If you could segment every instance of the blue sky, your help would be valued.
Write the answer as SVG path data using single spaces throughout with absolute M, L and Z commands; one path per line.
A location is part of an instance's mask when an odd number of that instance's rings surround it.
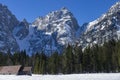
M 120 0 L 0 0 L 0 3 L 7 5 L 8 7 L 12 12 L 18 19 L 19 20 L 23 20 L 21 19 L 26 18 L 28 22 L 32 22 L 39 16 L 44 16 L 48 13 L 55 10 L 58 10 L 63 7 L 66 7 L 71 11 L 78 21 L 78 22 L 81 26 L 84 22 L 89 22 L 94 20 L 99 17 L 109 9 L 112 5 L 118 1 Z

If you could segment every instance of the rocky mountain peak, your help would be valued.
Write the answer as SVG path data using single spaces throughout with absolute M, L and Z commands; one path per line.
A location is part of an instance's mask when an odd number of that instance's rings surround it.
M 63 7 L 59 10 L 62 12 L 64 13 L 62 14 L 67 14 L 72 15 L 72 14 L 68 8 L 67 7 Z
M 112 39 L 116 40 L 120 39 L 120 2 L 118 2 L 112 6 L 108 11 L 109 12 L 107 12 L 97 19 L 87 24 L 89 25 L 86 25 L 86 29 L 83 35 L 80 40 L 81 40 L 82 46 L 84 46 L 84 47 L 88 45 L 98 44 L 102 45 L 100 44 L 104 44 L 104 42 L 106 42 Z
M 118 16 L 119 11 L 120 13 L 120 0 L 119 2 L 115 2 L 117 3 L 113 5 L 108 11 L 109 12 L 105 12 L 107 13 L 100 15 L 102 16 L 93 21 L 88 23 L 88 25 L 86 27 L 86 32 L 85 30 L 86 33 L 94 29 L 95 25 L 99 24 L 100 23 L 109 18 L 109 20 L 112 19 L 114 15 L 114 19 L 116 15 Z M 109 22 L 110 22 L 111 21 L 109 21 Z
M 59 10 L 53 11 L 47 14 L 47 15 L 43 17 L 39 17 L 33 22 L 33 26 L 34 25 L 38 26 L 38 29 L 42 30 L 41 29 L 43 30 L 49 27 L 51 26 L 49 25 L 53 25 L 51 27 L 55 28 L 55 26 L 56 28 L 58 24 L 60 26 L 61 24 L 61 27 L 65 25 L 62 24 L 66 24 L 70 26 L 70 28 L 71 26 L 73 30 L 75 30 L 79 27 L 77 21 L 74 17 L 72 13 L 66 8 L 62 8 Z
M 6 25 L 7 27 L 10 28 L 8 29 L 12 31 L 13 29 L 19 22 L 15 16 L 15 15 L 12 14 L 11 11 L 8 10 L 7 6 L 0 4 L 0 25 L 3 26 L 4 26 L 4 29 Z M 10 27 L 8 27 L 8 26 L 9 26 Z
M 33 23 L 30 30 L 33 29 L 33 34 L 31 36 L 35 37 L 33 38 L 29 37 L 31 38 L 30 43 L 32 44 L 30 44 L 34 50 L 38 51 L 40 49 L 48 52 L 49 51 L 56 51 L 60 52 L 64 45 L 64 48 L 66 44 L 72 44 L 70 43 L 74 44 L 74 43 L 76 32 L 79 27 L 79 26 L 76 19 L 75 18 L 71 12 L 66 8 L 61 8 L 61 9 L 54 11 L 51 12 L 46 15 L 47 16 L 42 17 L 38 17 Z M 32 46 L 33 44 L 34 42 L 35 47 L 33 46 Z M 39 37 L 35 39 L 36 36 L 37 36 Z M 38 48 L 35 48 L 36 46 Z M 38 46 L 39 45 L 41 46 Z
M 27 28 L 29 28 L 29 24 L 27 20 L 25 19 L 23 19 L 19 24 L 19 26 L 23 26 Z
M 62 7 L 61 10 L 64 10 L 69 11 L 67 7 Z
M 8 10 L 7 6 L 0 4 L 0 51 L 2 52 L 6 52 L 10 50 L 12 52 L 20 50 L 19 49 L 19 47 L 17 43 L 12 34 L 12 32 L 15 27 L 16 26 L 17 26 L 19 22 L 15 16 L 16 15 L 13 15 L 9 9 Z
M 110 8 L 108 12 L 109 14 L 109 15 L 116 12 L 120 11 L 120 0 L 119 2 L 115 2 L 117 3 L 115 4 Z
M 72 13 L 67 9 L 69 8 L 63 7 L 61 9 L 54 11 L 53 11 L 47 14 L 50 16 L 53 15 L 58 15 L 62 17 L 63 16 L 73 16 Z
M 87 23 L 80 27 L 79 26 L 76 19 L 70 11 L 65 7 L 55 11 L 53 11 L 42 17 L 40 17 L 36 18 L 34 22 L 30 24 L 28 23 L 26 19 L 23 19 L 23 21 L 18 21 L 14 15 L 9 11 L 7 7 L 1 4 L 0 5 L 0 51 L 4 52 L 9 50 L 12 52 L 24 50 L 26 50 L 27 53 L 30 54 L 37 52 L 43 52 L 49 54 L 57 51 L 57 52 L 61 53 L 66 45 L 71 44 L 71 45 L 75 44 L 76 41 L 79 41 L 81 46 L 84 48 L 85 47 L 89 45 L 98 44 L 102 44 L 107 41 L 113 39 L 120 39 L 120 2 L 118 2 L 110 8 L 107 12 L 97 19 L 91 22 Z

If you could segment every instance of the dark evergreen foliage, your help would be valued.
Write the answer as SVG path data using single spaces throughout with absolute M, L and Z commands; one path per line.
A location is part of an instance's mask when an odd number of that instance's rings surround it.
M 73 46 L 68 45 L 65 50 L 62 54 L 57 54 L 59 53 L 55 52 L 52 54 L 48 56 L 43 53 L 38 53 L 32 54 L 30 57 L 25 51 L 17 52 L 11 54 L 9 50 L 7 53 L 4 53 L 0 52 L 0 66 L 15 65 L 32 66 L 33 68 L 33 73 L 38 74 L 57 74 L 61 73 L 65 74 L 78 73 L 90 73 L 107 72 L 120 72 L 120 41 L 111 40 L 111 41 L 104 43 L 105 44 L 101 46 L 95 45 L 91 47 L 89 46 L 84 49 L 84 51 L 82 51 L 82 47 L 78 46 L 77 45 Z

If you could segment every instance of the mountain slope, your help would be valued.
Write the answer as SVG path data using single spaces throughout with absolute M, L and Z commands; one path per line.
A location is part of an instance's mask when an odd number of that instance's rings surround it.
M 64 7 L 59 10 L 53 11 L 49 13 L 45 16 L 36 18 L 34 22 L 32 23 L 28 23 L 26 19 L 23 19 L 23 21 L 18 21 L 14 15 L 7 9 L 7 7 L 1 4 L 0 5 L 0 51 L 3 52 L 12 51 L 10 52 L 15 52 L 23 50 L 26 50 L 27 53 L 30 54 L 38 52 L 43 52 L 47 54 L 49 54 L 57 51 L 57 52 L 61 53 L 63 50 L 68 44 L 73 45 L 74 45 L 79 38 L 79 42 L 80 44 L 83 48 L 89 45 L 98 44 L 103 44 L 103 43 L 112 39 L 118 40 L 119 38 L 120 40 L 120 2 L 117 2 L 116 4 L 111 7 L 108 11 L 99 18 L 91 22 L 83 24 L 80 28 L 77 22 L 77 21 L 73 15 L 68 9 Z
M 67 44 L 74 44 L 76 32 L 79 27 L 79 25 L 78 25 L 76 20 L 73 15 L 68 9 L 64 7 L 64 8 L 61 9 L 56 11 L 51 12 L 47 15 L 43 17 L 39 17 L 30 25 L 26 27 L 26 25 L 24 25 L 29 23 L 25 22 L 24 20 L 23 25 L 19 25 L 14 29 L 13 34 L 16 39 L 17 43 L 19 44 L 20 50 L 24 50 L 25 49 L 29 54 L 37 52 L 42 52 L 46 53 L 46 54 L 55 52 L 56 51 L 60 53 Z
M 11 51 L 12 52 L 20 50 L 19 49 L 19 47 L 17 43 L 12 34 L 12 31 L 14 28 L 19 22 L 13 14 L 9 11 L 5 5 L 0 4 L 0 51 L 3 52 Z
M 118 40 L 119 38 L 120 40 L 120 2 L 118 2 L 110 8 L 107 13 L 103 14 L 100 18 L 97 19 L 92 22 L 88 23 L 87 27 L 86 25 L 86 29 L 85 31 L 82 35 L 80 39 L 80 42 L 83 47 L 90 45 L 97 44 L 103 44 L 103 43 L 108 41 L 112 39 Z

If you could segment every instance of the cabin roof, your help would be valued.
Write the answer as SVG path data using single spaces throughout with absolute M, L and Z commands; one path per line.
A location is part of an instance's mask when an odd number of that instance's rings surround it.
M 31 71 L 31 68 L 33 67 L 24 67 L 23 71 Z
M 17 74 L 18 73 L 20 68 L 21 68 L 21 65 L 18 65 L 14 66 L 1 66 L 0 69 L 0 73 L 4 74 L 2 73 L 7 74 L 11 74 L 9 73 L 13 74 Z

